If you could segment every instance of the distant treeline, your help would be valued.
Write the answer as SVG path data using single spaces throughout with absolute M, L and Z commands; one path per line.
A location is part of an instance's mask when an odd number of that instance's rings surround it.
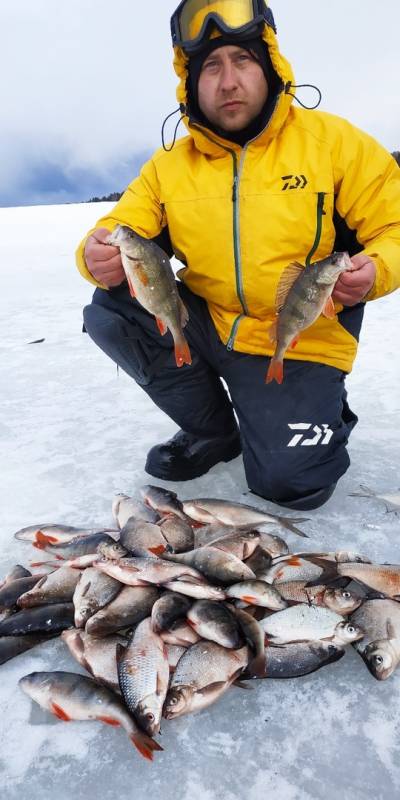
M 124 192 L 113 192 L 109 194 L 110 195 L 99 197 L 95 196 L 84 202 L 91 202 L 89 203 L 98 202 L 105 202 L 110 201 L 114 202 L 118 201 L 121 197 L 123 193 Z

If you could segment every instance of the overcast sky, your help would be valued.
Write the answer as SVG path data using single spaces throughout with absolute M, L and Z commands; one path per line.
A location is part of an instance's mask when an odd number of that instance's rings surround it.
M 176 107 L 176 84 L 169 33 L 169 20 L 178 0 L 67 0 L 1 0 L 0 7 L 0 67 L 2 78 L 0 89 L 0 206 L 84 200 L 96 195 L 121 190 L 137 172 L 142 161 L 159 145 L 162 119 Z M 400 0 L 300 0 L 276 0 L 270 3 L 276 19 L 281 50 L 293 65 L 297 83 L 317 83 L 323 94 L 321 108 L 345 117 L 374 136 L 389 150 L 400 149 L 400 46 Z M 167 137 L 171 139 L 174 126 L 170 120 Z M 300 97 L 311 102 L 310 93 Z

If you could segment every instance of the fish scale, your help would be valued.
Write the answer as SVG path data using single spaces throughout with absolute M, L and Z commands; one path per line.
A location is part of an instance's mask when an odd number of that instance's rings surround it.
M 126 704 L 144 730 L 151 736 L 159 731 L 162 709 L 168 686 L 169 678 L 169 667 L 166 649 L 160 637 L 152 631 L 150 618 L 146 618 L 137 627 L 126 649 L 118 648 L 117 655 L 119 684 Z M 155 719 L 149 720 L 150 713 Z

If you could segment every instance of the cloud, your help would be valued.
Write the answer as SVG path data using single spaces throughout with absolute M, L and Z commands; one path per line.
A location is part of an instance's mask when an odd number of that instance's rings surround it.
M 161 145 L 160 128 L 165 116 L 177 107 L 175 94 L 177 80 L 172 65 L 172 49 L 169 36 L 169 18 L 179 0 L 157 0 L 139 3 L 133 0 L 71 0 L 67 3 L 55 3 L 49 0 L 3 0 L 0 9 L 0 25 L 2 29 L 0 103 L 2 118 L 0 134 L 0 204 L 42 202 L 114 191 L 131 179 L 131 164 L 137 172 L 138 161 Z M 317 0 L 271 0 L 276 19 L 281 50 L 293 65 L 298 83 L 315 82 L 324 94 L 321 108 L 343 116 L 374 135 L 389 149 L 399 149 L 397 78 L 399 72 L 398 33 L 400 26 L 400 4 L 395 0 L 388 0 L 377 9 L 374 0 L 336 0 L 332 5 Z M 173 125 L 169 123 L 167 138 L 172 138 Z

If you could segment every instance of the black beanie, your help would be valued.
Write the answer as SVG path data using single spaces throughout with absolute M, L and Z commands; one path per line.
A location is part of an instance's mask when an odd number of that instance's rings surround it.
M 227 36 L 219 36 L 208 41 L 201 51 L 189 57 L 188 70 L 187 90 L 190 110 L 198 118 L 203 116 L 198 105 L 198 83 L 203 63 L 210 53 L 222 46 L 236 46 L 246 50 L 254 56 L 261 66 L 270 89 L 272 80 L 275 76 L 271 62 L 267 46 L 260 36 L 249 39 L 239 39 Z

